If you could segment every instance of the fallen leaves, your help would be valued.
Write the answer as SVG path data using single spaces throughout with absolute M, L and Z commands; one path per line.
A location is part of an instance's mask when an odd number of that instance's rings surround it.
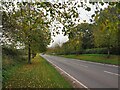
M 70 85 L 62 78 L 64 77 L 61 77 L 59 73 L 49 64 L 44 59 L 39 56 L 37 56 L 37 58 L 36 56 L 32 62 L 33 62 L 33 63 L 29 65 L 27 64 L 23 65 L 15 70 L 10 79 L 6 82 L 5 82 L 4 86 L 7 88 L 29 88 L 27 87 L 32 88 L 55 88 L 66 87 L 70 87 Z

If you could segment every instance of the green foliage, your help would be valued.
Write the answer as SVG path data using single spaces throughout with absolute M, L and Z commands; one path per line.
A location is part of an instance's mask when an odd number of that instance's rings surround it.
M 30 61 L 31 55 L 31 53 L 35 53 L 42 52 L 46 51 L 46 48 L 50 41 L 50 33 L 48 24 L 49 24 L 48 20 L 46 19 L 46 15 L 44 15 L 44 11 L 43 10 L 39 10 L 42 8 L 38 8 L 36 4 L 32 3 L 22 2 L 21 3 L 17 3 L 17 9 L 14 10 L 15 6 L 13 5 L 9 5 L 3 8 L 5 8 L 6 9 L 4 13 L 5 16 L 3 16 L 4 23 L 3 26 L 4 30 L 3 32 L 4 38 L 7 38 L 11 40 L 9 41 L 13 41 L 15 42 L 10 42 L 14 45 L 16 45 L 18 43 L 22 44 L 29 51 L 28 54 L 28 61 Z M 7 3 L 4 3 L 3 6 L 7 5 Z M 9 9 L 11 8 L 11 10 L 9 13 Z M 8 18 L 8 22 L 7 20 Z M 9 37 L 6 37 L 7 36 Z M 7 41 L 8 43 L 8 40 Z M 16 44 L 13 44 L 14 43 Z
M 73 38 L 75 39 L 70 39 L 68 42 L 64 43 L 61 47 L 58 45 L 53 48 L 48 49 L 47 53 L 48 52 L 49 53 L 62 54 L 79 54 L 80 50 L 82 50 L 81 46 L 82 44 L 82 42 L 80 42 L 80 38 Z
M 36 8 L 36 4 L 30 3 L 26 3 L 22 2 L 24 3 L 17 3 L 17 7 L 18 9 L 14 11 L 13 9 L 8 13 L 10 7 L 15 8 L 13 4 L 13 6 L 8 5 L 9 6 L 6 6 L 7 4 L 8 3 L 4 3 L 3 5 L 4 7 L 5 5 L 7 9 L 7 11 L 5 12 L 3 12 L 3 26 L 4 34 L 2 35 L 6 36 L 5 35 L 12 39 L 13 40 L 15 40 L 17 42 L 23 43 L 27 48 L 29 43 L 30 43 L 33 50 L 35 49 L 33 49 L 34 47 L 33 42 L 37 44 L 40 43 L 39 39 L 40 41 L 41 39 L 41 43 L 42 44 L 38 45 L 38 49 L 39 51 L 44 51 L 46 48 L 46 47 L 50 40 L 50 33 L 48 29 L 48 22 L 45 15 L 44 14 L 42 10 L 38 10 L 41 8 Z M 40 50 L 40 47 L 42 47 L 42 49 Z M 41 4 L 42 6 L 42 3 Z M 36 48 L 37 50 L 37 47 Z
M 2 26 L 3 33 L 2 31 L 3 34 L 2 34 L 4 38 L 3 37 L 2 44 L 4 46 L 6 46 L 8 42 L 14 43 L 13 36 L 12 38 L 13 34 L 12 35 L 14 28 L 15 25 L 14 25 L 12 20 L 10 19 L 9 14 L 10 13 L 5 13 L 7 12 L 3 11 L 2 15 L 2 19 L 3 23 L 2 21 L 3 28 Z
M 69 34 L 69 41 L 63 44 L 62 47 L 57 48 L 57 50 L 55 49 L 56 50 L 55 53 L 60 54 L 77 54 L 82 53 L 83 49 L 92 48 L 93 46 L 93 30 L 92 32 L 93 25 L 91 24 L 86 23 L 82 23 L 73 28 L 71 28 L 71 32 Z
M 35 5 L 29 4 L 27 2 L 26 6 L 20 6 L 25 8 L 20 11 L 17 13 L 22 12 L 22 15 L 21 13 L 15 18 L 21 19 L 21 22 L 18 22 L 18 25 L 20 25 L 20 29 L 22 30 L 18 30 L 17 34 L 18 32 L 19 34 L 17 36 L 19 35 L 20 38 L 18 39 L 22 39 L 22 40 L 26 45 L 30 44 L 31 48 L 32 51 L 37 52 L 41 52 L 45 51 L 46 47 L 50 40 L 49 31 L 47 25 L 46 23 L 45 25 L 45 16 L 43 16 L 43 12 L 42 11 L 32 10 L 31 9 L 31 8 L 35 8 Z
M 2 74 L 3 78 L 2 76 L 4 82 L 5 81 L 9 78 L 8 77 L 6 74 L 11 68 L 13 68 L 17 67 L 22 64 L 26 62 L 25 53 L 25 51 L 23 50 L 17 50 L 12 48 L 4 47 L 2 49 Z
M 119 35 L 119 31 L 118 26 L 120 22 L 118 19 L 119 15 L 119 13 L 120 9 L 116 6 L 120 3 L 115 4 L 117 3 L 112 4 L 114 3 L 112 3 L 107 7 L 109 8 L 107 8 L 96 15 L 95 19 L 94 34 L 93 32 L 94 36 L 94 43 L 96 47 L 106 47 L 108 51 L 108 58 L 110 55 L 110 50 L 111 48 L 115 48 L 115 47 L 119 48 L 119 39 L 118 41 Z
M 88 23 L 83 23 L 79 24 L 76 28 L 77 28 L 77 31 L 73 33 L 79 33 L 80 34 L 79 37 L 83 38 L 81 39 L 82 45 L 83 50 L 84 49 L 91 48 L 94 46 L 93 41 L 93 25 Z
M 83 3 L 79 3 L 76 1 L 66 1 L 68 2 L 58 3 L 43 2 L 27 3 L 28 2 L 21 3 L 17 3 L 18 10 L 14 9 L 14 5 L 12 6 L 13 8 L 9 13 L 9 9 L 7 13 L 2 13 L 4 14 L 3 18 L 5 21 L 3 25 L 5 30 L 6 30 L 5 34 L 6 34 L 11 38 L 12 36 L 12 41 L 14 40 L 18 41 L 23 44 L 27 48 L 31 49 L 30 51 L 33 53 L 42 52 L 46 51 L 46 47 L 50 40 L 50 36 L 49 27 L 50 26 L 55 22 L 56 22 L 63 25 L 63 30 L 64 35 L 68 35 L 70 40 L 61 47 L 57 47 L 54 49 L 56 53 L 63 53 L 67 54 L 72 53 L 80 53 L 83 49 L 87 49 L 95 47 L 105 47 L 110 48 L 117 47 L 118 49 L 118 34 L 119 32 L 117 27 L 119 23 L 119 20 L 117 19 L 119 14 L 118 13 L 120 10 L 119 8 L 116 8 L 116 6 L 119 7 L 119 3 L 114 3 L 116 4 L 110 3 L 109 6 L 104 10 L 102 10 L 99 6 L 100 4 L 103 5 L 106 3 L 92 3 L 96 8 L 95 13 L 91 16 L 90 20 L 93 21 L 94 18 L 95 20 L 94 24 L 84 23 L 82 23 L 78 25 L 75 23 L 78 22 L 78 24 L 80 20 L 78 11 L 80 7 L 88 11 L 91 11 L 91 8 L 87 6 L 87 5 Z M 53 30 L 55 36 L 55 34 L 59 34 L 58 29 L 60 28 L 59 25 L 54 25 Z M 10 4 L 5 4 L 6 7 L 9 8 Z M 5 24 L 8 23 L 8 25 Z M 95 51 L 98 52 L 100 51 Z
M 85 54 L 107 54 L 107 48 L 95 48 L 91 49 L 87 49 L 82 52 Z
M 92 49 L 87 49 L 83 50 L 83 52 L 81 53 L 86 54 L 108 54 L 108 48 L 90 48 Z M 110 54 L 115 55 L 119 55 L 119 48 L 117 47 L 113 47 L 115 48 L 110 48 Z
M 7 70 L 8 67 L 21 62 L 25 61 L 25 58 L 24 57 L 26 53 L 24 50 L 19 50 L 11 48 L 4 47 L 3 49 L 2 47 L 2 53 L 3 61 L 2 59 L 3 69 L 6 68 Z
M 82 23 L 78 25 L 74 26 L 69 26 L 69 30 L 67 32 L 64 27 L 62 31 L 66 33 L 64 34 L 69 36 L 69 41 L 57 49 L 55 49 L 57 52 L 57 54 L 67 54 L 84 53 L 105 53 L 118 54 L 119 44 L 119 30 L 118 28 L 119 24 L 119 20 L 118 18 L 120 9 L 118 8 L 119 4 L 120 3 L 115 3 L 111 5 L 111 3 L 106 9 L 102 10 L 98 10 L 98 3 L 95 3 L 97 9 L 94 11 L 98 13 L 94 13 L 91 17 L 95 20 L 94 23 L 91 24 L 87 23 Z M 76 44 L 77 41 L 81 42 L 78 44 Z M 100 49 L 93 49 L 91 48 L 96 48 L 96 47 Z M 101 3 L 99 4 L 103 5 L 103 3 Z M 77 39 L 77 40 L 75 39 L 76 37 Z M 54 51 L 55 50 L 51 51 L 54 52 Z M 78 49 L 75 49 L 76 48 Z
M 117 47 L 118 45 L 118 22 L 119 24 L 118 15 L 118 8 L 116 7 L 108 7 L 108 8 L 100 12 L 101 13 L 97 15 L 95 19 L 96 21 L 94 29 L 95 29 L 94 31 L 94 35 L 95 45 L 98 47 L 108 47 L 106 48 Z

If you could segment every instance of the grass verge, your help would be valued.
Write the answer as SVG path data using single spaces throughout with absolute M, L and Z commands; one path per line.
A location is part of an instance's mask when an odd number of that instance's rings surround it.
M 67 58 L 71 58 L 78 59 L 82 60 L 95 62 L 109 64 L 120 65 L 119 61 L 120 62 L 119 60 L 120 56 L 115 55 L 111 55 L 110 58 L 107 58 L 107 55 L 103 54 L 83 54 L 79 55 L 60 55 Z
M 23 64 L 16 66 L 15 66 L 7 71 L 5 75 L 9 75 L 10 77 L 4 82 L 3 87 L 4 88 L 72 88 L 72 86 L 58 73 L 54 67 L 41 57 L 39 56 L 41 55 L 37 55 L 32 61 L 32 64 Z

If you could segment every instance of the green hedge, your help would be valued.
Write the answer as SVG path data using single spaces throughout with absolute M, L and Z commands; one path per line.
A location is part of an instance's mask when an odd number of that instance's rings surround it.
M 11 57 L 12 58 L 18 55 L 18 51 L 14 49 L 8 48 L 2 48 L 2 52 L 3 56 L 6 55 Z
M 65 50 L 61 50 L 63 49 L 57 51 L 56 53 L 55 51 L 55 54 L 62 55 L 77 54 L 107 54 L 108 52 L 107 48 L 94 48 L 90 49 L 86 49 L 84 50 L 82 49 L 78 51 L 74 51 L 68 50 L 70 51 Z M 120 49 L 116 48 L 111 48 L 110 50 L 110 54 L 116 55 L 120 55 L 120 50 L 119 52 Z
M 83 51 L 83 54 L 107 54 L 107 49 L 105 48 L 94 48 L 92 49 L 87 49 Z
M 108 51 L 107 48 L 94 48 L 92 49 L 87 49 L 82 52 L 84 54 L 107 54 Z M 110 54 L 113 54 L 118 55 L 119 53 L 119 49 L 115 48 L 111 48 L 110 50 Z

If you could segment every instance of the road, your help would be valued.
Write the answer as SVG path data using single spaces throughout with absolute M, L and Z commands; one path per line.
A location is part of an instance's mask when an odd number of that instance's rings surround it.
M 118 67 L 116 66 L 109 65 L 96 63 L 85 61 L 74 59 L 72 59 L 61 57 L 49 55 L 40 55 L 48 61 L 51 62 L 66 72 L 72 76 L 88 88 L 118 88 L 118 78 L 120 75 L 119 73 L 118 75 Z

